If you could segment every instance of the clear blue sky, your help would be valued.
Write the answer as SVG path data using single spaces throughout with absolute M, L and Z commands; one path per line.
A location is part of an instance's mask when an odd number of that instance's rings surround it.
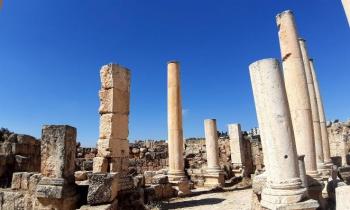
M 240 122 L 245 130 L 257 125 L 248 68 L 249 64 L 259 59 L 270 57 L 280 57 L 275 15 L 283 10 L 292 9 L 295 13 L 300 35 L 308 41 L 310 55 L 314 58 L 328 119 L 347 119 L 350 115 L 349 79 L 350 75 L 350 30 L 340 0 L 309 0 L 305 1 L 285 0 L 227 0 L 223 1 L 153 0 L 144 1 L 126 0 L 82 0 L 78 1 L 66 0 L 58 1 L 36 0 L 31 1 L 5 0 L 0 15 L 0 127 L 6 127 L 16 132 L 30 134 L 40 138 L 42 124 L 69 124 L 78 128 L 78 138 L 84 145 L 94 146 L 97 140 L 99 120 L 98 110 L 99 70 L 102 65 L 112 62 L 120 63 L 132 70 L 130 129 L 130 139 L 165 139 L 167 135 L 166 92 L 166 61 L 174 59 L 181 60 L 182 89 L 184 116 L 184 137 L 203 136 L 203 120 L 207 118 L 217 118 L 219 130 L 226 130 L 227 123 Z

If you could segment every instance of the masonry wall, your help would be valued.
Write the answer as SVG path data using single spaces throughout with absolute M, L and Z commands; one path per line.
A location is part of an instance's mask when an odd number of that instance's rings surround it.
M 350 146 L 350 121 L 346 122 L 335 122 L 328 124 L 327 128 L 329 140 L 331 157 L 334 163 L 339 166 L 343 165 L 350 164 L 349 158 Z
M 40 171 L 40 141 L 29 135 L 17 134 L 9 131 L 5 129 L 1 129 L 0 132 L 0 187 L 8 187 L 11 185 L 12 175 L 15 172 L 23 172 L 25 171 L 36 172 Z

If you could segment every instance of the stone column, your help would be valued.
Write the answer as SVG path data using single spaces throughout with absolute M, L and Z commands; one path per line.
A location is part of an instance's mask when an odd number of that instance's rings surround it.
M 233 165 L 234 169 L 241 169 L 242 171 L 244 164 L 244 159 L 243 140 L 242 134 L 241 132 L 241 128 L 240 124 L 229 124 L 228 127 L 228 133 L 230 141 L 231 161 L 231 162 Z
M 258 125 L 259 125 L 260 137 L 262 145 L 263 153 L 263 159 L 265 167 L 265 172 L 269 173 L 267 172 L 269 171 L 268 154 L 267 149 L 268 147 L 267 142 L 269 141 L 271 133 L 268 126 L 267 125 L 265 113 L 263 110 L 265 109 L 264 104 L 263 97 L 262 99 L 263 92 L 262 83 L 259 70 L 256 68 L 249 68 L 252 87 L 257 117 Z
M 207 165 L 207 170 L 206 168 L 207 173 L 205 177 L 205 185 L 208 186 L 223 186 L 225 182 L 224 177 L 224 175 L 219 164 L 219 153 L 218 140 L 217 131 L 216 120 L 214 119 L 206 119 L 204 122 L 205 137 L 206 143 Z
M 268 175 L 268 187 L 263 189 L 261 202 L 262 206 L 269 209 L 290 208 L 294 205 L 302 202 L 306 195 L 306 188 L 302 188 L 302 183 L 299 175 L 298 156 L 297 156 L 289 108 L 282 76 L 278 60 L 276 59 L 263 59 L 251 64 L 249 68 L 260 72 L 260 77 L 262 84 L 262 96 L 264 103 L 264 109 L 267 125 L 270 129 L 271 133 L 271 137 L 269 140 L 268 147 L 266 152 L 269 153 L 269 157 L 270 171 Z
M 313 60 L 309 59 L 310 66 L 315 90 L 317 103 L 318 107 L 318 111 L 319 115 L 321 132 L 322 144 L 324 159 L 324 163 L 327 165 L 331 165 L 332 161 L 330 157 L 330 147 L 329 142 L 325 116 L 323 103 L 318 82 L 318 81 L 315 70 Z
M 130 71 L 124 67 L 117 64 L 109 64 L 102 67 L 100 71 L 101 83 L 101 89 L 99 92 L 100 104 L 99 111 L 100 115 L 99 138 L 97 145 L 98 152 L 97 157 L 94 158 L 93 163 L 93 172 L 117 172 L 126 174 L 128 169 L 129 153 L 129 149 L 128 136 L 129 132 L 128 128 L 129 114 L 130 90 Z
M 342 3 L 347 17 L 349 25 L 350 27 L 350 0 L 342 0 Z
M 283 66 L 285 85 L 290 110 L 297 150 L 299 155 L 305 155 L 305 165 L 307 173 L 313 177 L 319 177 L 317 170 L 315 149 L 312 121 L 311 108 L 307 85 L 306 78 L 302 56 L 298 40 L 298 36 L 293 13 L 289 10 L 281 13 L 276 16 L 281 51 Z
M 218 140 L 217 131 L 216 120 L 214 119 L 207 119 L 204 121 L 205 135 L 206 144 L 207 162 L 207 171 L 208 173 L 213 172 L 220 172 L 221 170 L 219 163 L 219 155 Z
M 183 144 L 183 139 L 182 116 L 182 107 L 180 85 L 180 66 L 179 62 L 175 61 L 169 61 L 168 64 L 168 134 L 169 168 L 169 179 L 174 181 L 185 178 L 184 167 Z
M 305 73 L 306 77 L 309 96 L 310 100 L 312 117 L 314 136 L 314 140 L 317 166 L 319 170 L 325 170 L 324 159 L 322 144 L 321 130 L 320 126 L 319 113 L 315 90 L 314 86 L 314 82 L 312 76 L 312 72 L 310 65 L 308 51 L 306 45 L 306 41 L 303 39 L 299 38 L 299 42 L 302 56 L 303 60 Z

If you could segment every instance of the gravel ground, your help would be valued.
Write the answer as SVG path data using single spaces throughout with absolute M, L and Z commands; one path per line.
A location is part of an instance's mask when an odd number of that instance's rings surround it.
M 172 199 L 168 201 L 164 201 L 155 205 L 153 209 L 164 210 L 172 209 L 181 210 L 224 210 L 228 209 L 239 210 L 251 210 L 252 193 L 252 189 L 233 187 L 235 188 L 226 188 L 219 192 L 210 192 L 206 190 L 202 189 L 198 189 L 194 190 L 193 196 L 189 197 Z

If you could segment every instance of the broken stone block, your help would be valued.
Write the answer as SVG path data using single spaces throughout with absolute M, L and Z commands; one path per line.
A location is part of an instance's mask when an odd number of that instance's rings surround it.
M 106 173 L 108 169 L 108 162 L 107 158 L 101 157 L 95 157 L 93 160 L 93 172 L 96 173 L 101 172 Z
M 38 185 L 36 191 L 37 197 L 40 198 L 47 198 L 52 199 L 50 198 L 57 199 L 62 199 L 63 197 L 63 190 L 64 190 L 63 186 L 47 185 Z
M 27 190 L 29 189 L 30 179 L 30 178 L 34 173 L 27 172 L 23 172 L 22 174 L 21 181 L 21 189 Z
M 152 177 L 152 184 L 166 184 L 170 181 L 168 181 L 168 176 L 160 174 L 158 174 Z
M 147 184 L 151 184 L 152 182 L 152 177 L 156 175 L 156 172 L 154 171 L 146 171 L 144 172 L 145 182 Z
M 106 203 L 113 201 L 116 197 L 118 193 L 119 189 L 118 184 L 118 177 L 119 177 L 117 173 L 94 173 L 89 176 L 89 186 L 87 198 L 87 203 L 91 205 L 101 204 Z
M 68 180 L 74 182 L 75 159 L 76 143 L 76 128 L 66 125 L 45 125 L 42 130 L 41 151 L 41 172 L 43 176 L 54 178 L 63 178 Z
M 116 88 L 123 91 L 130 91 L 130 72 L 128 69 L 121 66 L 117 64 L 109 64 L 103 66 L 100 71 L 100 75 L 102 88 L 107 89 L 112 88 Z
M 134 188 L 134 181 L 132 176 L 130 175 L 126 175 L 122 173 L 119 173 L 119 177 L 118 182 L 119 190 L 129 190 Z
M 87 171 L 77 171 L 74 173 L 75 177 L 75 181 L 83 181 L 88 179 L 87 173 L 88 175 Z
M 117 114 L 110 113 L 106 113 L 108 114 L 102 114 L 100 117 L 99 137 L 102 139 L 127 139 L 129 132 L 128 125 L 129 121 L 128 116 L 127 114 L 123 114 L 115 113 Z
M 21 187 L 22 173 L 20 172 L 15 172 L 17 173 L 13 173 L 11 185 L 11 189 L 13 189 L 18 190 L 16 189 L 21 189 Z
M 142 175 L 138 175 L 134 177 L 133 176 L 134 183 L 134 187 L 137 188 L 141 188 L 145 186 L 145 177 Z
M 124 91 L 114 88 L 110 88 L 112 89 L 101 89 L 99 92 L 100 103 L 99 112 L 100 114 L 111 113 L 129 114 L 130 93 L 131 92 L 125 91 Z
M 335 189 L 336 195 L 336 209 L 343 210 L 345 210 L 350 209 L 350 199 L 349 201 L 348 197 L 350 193 L 350 186 L 346 185 L 347 186 L 342 186 L 338 187 Z

